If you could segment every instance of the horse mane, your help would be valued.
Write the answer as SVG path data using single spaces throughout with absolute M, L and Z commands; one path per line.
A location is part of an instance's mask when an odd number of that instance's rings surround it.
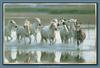
M 53 21 L 50 25 L 50 28 L 54 27 L 53 26 Z

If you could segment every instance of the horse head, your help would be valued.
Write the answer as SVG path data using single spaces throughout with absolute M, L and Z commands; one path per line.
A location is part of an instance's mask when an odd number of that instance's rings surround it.
M 13 20 L 9 20 L 8 25 L 8 29 L 12 30 L 12 28 L 17 28 L 17 25 L 15 21 Z
M 57 30 L 57 28 L 58 30 L 57 23 L 52 22 L 50 25 L 50 29 Z

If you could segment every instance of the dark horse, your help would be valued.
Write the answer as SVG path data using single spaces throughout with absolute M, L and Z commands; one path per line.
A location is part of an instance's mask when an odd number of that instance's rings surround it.
M 86 37 L 85 31 L 84 33 L 81 28 L 79 23 L 76 23 L 75 26 L 76 27 L 75 34 L 75 39 L 77 40 L 77 44 L 78 46 L 83 42 Z
M 77 44 L 78 46 L 83 42 L 86 37 L 86 34 L 82 31 L 81 27 L 79 30 L 76 30 L 75 35 L 75 39 L 77 40 Z

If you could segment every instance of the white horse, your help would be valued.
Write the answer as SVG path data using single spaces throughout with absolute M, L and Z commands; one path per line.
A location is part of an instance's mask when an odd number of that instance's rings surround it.
M 26 40 L 27 37 L 29 40 L 29 45 L 31 43 L 31 39 L 30 35 L 28 31 L 28 27 L 26 26 L 15 25 L 17 38 L 18 43 L 17 44 L 21 43 L 22 45 L 22 40 L 24 40 L 24 44 L 23 45 L 25 44 L 25 46 L 27 41 Z M 13 57 L 14 56 L 13 60 L 14 59 L 15 59 L 14 62 L 16 60 L 17 54 L 21 55 L 24 51 L 25 52 L 24 50 L 20 51 L 18 51 L 17 49 L 13 52 L 12 50 L 11 52 L 11 56 Z M 11 49 L 13 50 L 15 49 Z
M 65 20 L 63 19 L 61 19 L 58 24 L 59 26 L 58 25 L 59 29 L 61 38 L 62 43 L 67 43 L 68 41 L 69 28 L 68 25 L 65 24 Z
M 32 21 L 34 22 L 30 23 L 30 22 L 27 18 L 24 25 L 26 27 L 27 27 L 29 34 L 34 36 L 35 40 L 36 41 L 37 41 L 36 37 L 37 33 L 38 32 L 41 25 L 41 21 L 40 18 L 34 18 L 36 19 Z
M 25 23 L 24 26 L 25 28 L 27 27 L 28 31 L 29 32 L 30 36 L 32 35 L 34 36 L 34 41 L 38 43 L 39 42 L 37 38 L 37 34 L 38 34 L 40 26 L 41 27 L 41 21 L 40 18 L 35 18 L 31 24 L 30 21 L 27 19 L 25 20 Z M 41 62 L 41 52 L 40 51 L 38 51 L 36 53 L 37 54 L 37 62 Z M 30 59 L 31 57 L 28 57 L 28 62 L 32 61 Z M 34 54 L 34 51 L 31 51 L 31 54 Z M 30 54 L 30 53 L 27 53 Z M 38 42 L 37 41 L 38 41 Z
M 21 26 L 17 25 L 16 27 L 15 25 L 16 31 L 16 33 L 18 42 L 20 42 L 20 40 L 24 39 L 24 43 L 26 44 L 25 38 L 28 37 L 29 39 L 29 43 L 31 43 L 31 38 L 29 33 L 28 26 Z
M 37 22 L 33 22 L 32 25 L 28 19 L 25 20 L 24 26 L 18 26 L 20 25 L 15 26 L 16 28 L 17 38 L 19 42 L 21 38 L 22 40 L 24 37 L 24 41 L 26 44 L 25 38 L 28 37 L 29 39 L 29 43 L 31 43 L 31 35 L 33 34 L 35 38 L 36 41 L 37 28 L 39 28 L 37 27 L 41 25 L 40 19 L 38 18 L 34 18 L 38 21 Z
M 77 44 L 77 46 L 81 43 L 83 42 L 86 37 L 85 31 L 84 33 L 82 29 L 81 30 L 81 26 L 77 21 L 77 19 L 72 19 L 68 20 L 70 28 L 69 34 L 70 42 L 72 37 L 72 41 Z M 66 21 L 66 23 L 67 23 L 67 22 Z
M 9 36 L 11 40 L 12 39 L 11 32 L 16 25 L 17 25 L 15 21 L 13 20 L 9 20 L 7 27 L 5 27 L 5 36 L 7 36 L 7 42 L 9 40 Z
M 62 23 L 64 26 L 62 30 L 60 32 L 62 40 L 64 40 L 66 40 L 64 41 L 69 40 L 70 43 L 74 43 L 75 39 L 74 41 L 76 29 L 75 24 L 76 26 L 77 19 L 70 19 L 68 20 L 62 19 Z M 65 37 L 62 36 L 65 35 Z M 64 34 L 64 32 L 65 32 L 65 33 Z M 64 39 L 64 38 L 65 38 L 66 39 Z
M 55 32 L 57 29 L 57 23 L 54 22 L 57 22 L 55 19 L 51 21 L 50 24 L 51 25 L 45 26 L 41 29 L 41 42 L 46 41 L 47 43 L 48 39 L 50 41 L 50 45 L 54 43 L 56 41 L 55 38 Z
M 8 36 L 10 36 L 12 38 L 11 36 L 11 31 L 13 27 L 16 28 L 16 32 L 17 32 L 17 39 L 22 38 L 24 36 L 25 32 L 27 33 L 26 31 L 28 30 L 26 28 L 24 28 L 24 26 L 20 26 L 16 24 L 16 22 L 14 20 L 10 20 L 8 24 L 8 29 L 6 29 L 6 32 L 8 34 Z M 7 32 L 8 32 L 8 33 Z M 23 35 L 23 36 L 22 35 Z M 19 37 L 20 36 L 20 37 Z

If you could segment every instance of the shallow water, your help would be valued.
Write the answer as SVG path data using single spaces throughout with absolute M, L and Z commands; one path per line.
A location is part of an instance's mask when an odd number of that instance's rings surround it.
M 50 52 L 54 52 L 55 54 L 54 60 L 55 62 L 64 63 L 62 62 L 60 62 L 62 52 L 68 52 L 66 51 L 70 50 L 74 48 L 75 50 L 76 46 L 72 44 L 67 44 L 67 46 L 63 46 L 63 48 L 62 45 L 52 46 L 46 46 L 49 45 L 49 42 L 48 40 L 48 44 L 47 44 L 43 46 L 39 46 L 37 44 L 38 43 L 40 43 L 41 38 L 40 33 L 37 34 L 37 41 L 38 39 L 37 43 L 35 41 L 34 43 L 34 36 L 31 36 L 32 40 L 31 44 L 29 45 L 28 42 L 30 41 L 26 38 L 27 42 L 26 40 L 26 45 L 25 45 L 23 40 L 22 39 L 20 43 L 17 42 L 19 41 L 16 41 L 16 34 L 13 30 L 11 36 L 14 38 L 12 40 L 8 42 L 5 40 L 5 42 L 7 42 L 5 45 L 5 51 L 7 47 L 8 50 L 10 50 L 12 59 L 15 59 L 16 58 L 17 48 L 20 47 L 19 45 L 25 46 L 21 49 L 23 49 L 29 47 L 26 51 L 25 49 L 24 51 L 28 52 L 32 50 L 33 50 L 33 53 L 35 49 L 35 51 L 39 51 L 37 53 L 38 56 L 37 57 L 38 62 L 42 61 L 40 60 L 41 58 L 40 59 L 41 54 L 41 50 L 46 51 L 49 53 Z M 95 63 L 96 63 L 96 45 L 97 47 L 96 42 L 96 31 L 93 29 L 88 29 L 90 30 L 85 29 L 83 30 L 86 34 L 86 38 L 83 43 L 78 47 L 82 50 L 84 50 L 80 52 L 80 56 L 86 61 L 83 63 L 90 63 L 88 64 Z M 60 32 L 56 33 L 56 44 L 61 44 L 61 39 L 59 33 Z M 37 46 L 33 46 L 34 44 L 35 45 L 37 45 Z M 56 50 L 60 50 L 61 51 L 56 51 Z M 69 62 L 64 62 L 66 63 L 67 63 Z M 8 48 L 11 47 L 10 49 Z M 33 48 L 29 48 L 31 47 L 32 47 Z M 4 38 L 6 39 L 6 37 Z M 40 45 L 42 44 L 38 44 Z M 32 45 L 32 46 L 29 46 L 31 45 Z M 62 47 L 62 49 L 60 48 Z

